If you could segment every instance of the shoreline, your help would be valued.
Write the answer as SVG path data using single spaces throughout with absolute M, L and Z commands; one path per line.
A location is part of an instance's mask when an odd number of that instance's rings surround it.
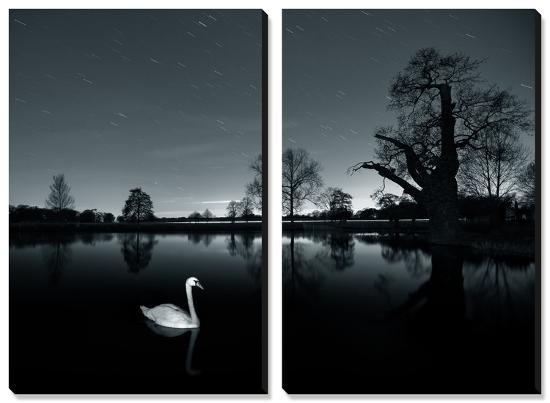
M 211 223 L 207 222 L 195 223 L 164 223 L 160 222 L 132 223 L 10 223 L 9 229 L 11 233 L 30 233 L 34 232 L 38 233 L 49 232 L 65 233 L 70 232 L 81 232 L 104 233 L 108 232 L 117 233 L 144 232 L 174 233 L 183 232 L 229 232 L 244 231 L 262 232 L 262 222 L 258 221 L 250 222 L 219 222 Z
M 495 229 L 479 223 L 461 223 L 462 231 L 462 237 L 454 244 L 449 246 L 461 248 L 468 248 L 483 255 L 498 257 L 517 257 L 535 259 L 536 253 L 535 225 L 524 223 L 509 223 Z M 283 222 L 283 235 L 291 233 L 301 234 L 328 233 L 347 233 L 357 235 L 361 234 L 371 236 L 375 239 L 384 240 L 389 239 L 402 242 L 413 241 L 428 245 L 437 245 L 429 241 L 429 221 L 401 221 L 396 225 L 393 221 L 371 221 L 321 222 Z
M 139 224 L 133 223 L 10 223 L 9 230 L 10 236 L 40 234 L 103 233 L 207 233 L 262 232 L 262 222 L 257 221 L 249 222 L 213 222 L 179 223 L 148 222 Z M 534 226 L 529 224 L 513 223 L 506 224 L 496 230 L 488 228 L 484 224 L 462 223 L 463 234 L 460 240 L 452 246 L 470 248 L 480 253 L 495 256 L 508 256 L 525 257 L 534 259 L 536 252 L 536 240 Z M 432 245 L 428 238 L 429 232 L 429 223 L 425 221 L 413 221 L 409 220 L 396 222 L 384 221 L 364 221 L 326 222 L 317 221 L 283 222 L 282 227 L 283 235 L 290 232 L 301 233 L 339 233 L 368 234 L 380 239 L 386 239 L 390 238 L 403 241 L 412 240 L 426 244 Z

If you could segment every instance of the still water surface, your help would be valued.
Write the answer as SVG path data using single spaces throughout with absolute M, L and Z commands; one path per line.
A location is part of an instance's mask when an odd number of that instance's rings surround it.
M 432 247 L 409 241 L 381 240 L 371 235 L 321 232 L 316 234 L 283 234 L 284 317 L 283 321 L 284 387 L 287 392 L 296 393 L 533 393 L 535 382 L 535 264 L 529 259 L 498 259 L 476 255 L 467 250 L 447 247 Z
M 22 237 L 12 236 L 10 240 L 10 387 L 20 393 L 261 393 L 262 362 L 261 307 L 261 235 L 251 233 L 223 234 L 177 234 L 163 235 L 130 233 L 126 234 L 88 234 L 68 236 Z M 205 291 L 194 289 L 195 306 L 201 321 L 200 331 L 183 331 L 156 327 L 141 315 L 140 305 L 152 306 L 163 303 L 173 303 L 186 309 L 185 280 L 190 276 L 197 276 L 205 287 Z

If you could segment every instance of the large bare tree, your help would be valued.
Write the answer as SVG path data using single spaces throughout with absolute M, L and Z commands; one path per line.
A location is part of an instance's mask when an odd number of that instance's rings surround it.
M 487 85 L 481 81 L 478 70 L 482 61 L 457 53 L 444 55 L 432 48 L 424 48 L 416 53 L 402 72 L 398 74 L 391 84 L 389 94 L 391 98 L 389 108 L 397 112 L 397 122 L 395 126 L 380 128 L 374 133 L 378 143 L 375 161 L 364 161 L 353 166 L 351 170 L 356 171 L 362 168 L 375 171 L 381 176 L 399 185 L 403 190 L 426 208 L 429 217 L 432 241 L 438 243 L 453 243 L 457 241 L 458 225 L 457 184 L 456 177 L 459 167 L 459 155 L 480 148 L 480 140 L 486 132 L 504 130 L 525 130 L 530 128 L 530 111 L 512 94 L 493 85 Z
M 305 202 L 309 201 L 313 203 L 317 202 L 316 198 L 322 190 L 323 181 L 320 175 L 321 169 L 321 165 L 310 157 L 307 151 L 300 149 L 289 149 L 284 150 L 282 165 L 282 197 L 284 213 L 290 216 L 292 223 L 294 220 L 294 214 L 300 210 Z
M 46 201 L 46 206 L 59 212 L 60 210 L 74 208 L 74 198 L 70 194 L 71 189 L 65 180 L 64 175 L 60 174 L 53 176 L 53 182 L 50 186 L 50 193 Z

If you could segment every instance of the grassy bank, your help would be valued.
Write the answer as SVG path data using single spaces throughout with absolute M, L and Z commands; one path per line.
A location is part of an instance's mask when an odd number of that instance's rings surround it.
M 295 222 L 283 221 L 283 230 L 308 231 L 327 231 L 338 230 L 359 232 L 388 233 L 428 233 L 429 229 L 429 225 L 428 221 L 405 221 L 393 222 L 381 220 L 351 220 L 343 222 L 337 221 L 332 222 L 328 221 L 303 221 Z
M 158 233 L 199 232 L 228 232 L 261 231 L 262 227 L 262 223 L 257 221 L 255 222 L 222 222 L 210 223 L 206 222 L 198 223 L 163 223 L 149 222 L 137 224 L 135 223 L 14 223 L 10 224 L 10 233 L 25 232 L 35 232 L 39 233 L 48 232 L 95 232 L 99 233 L 112 232 L 154 232 Z

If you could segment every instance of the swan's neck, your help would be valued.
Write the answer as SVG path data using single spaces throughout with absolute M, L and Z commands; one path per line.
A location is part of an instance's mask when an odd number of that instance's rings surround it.
M 191 317 L 193 323 L 198 323 L 198 317 L 195 310 L 192 293 L 192 288 L 190 285 L 186 285 L 186 291 L 189 309 Z

